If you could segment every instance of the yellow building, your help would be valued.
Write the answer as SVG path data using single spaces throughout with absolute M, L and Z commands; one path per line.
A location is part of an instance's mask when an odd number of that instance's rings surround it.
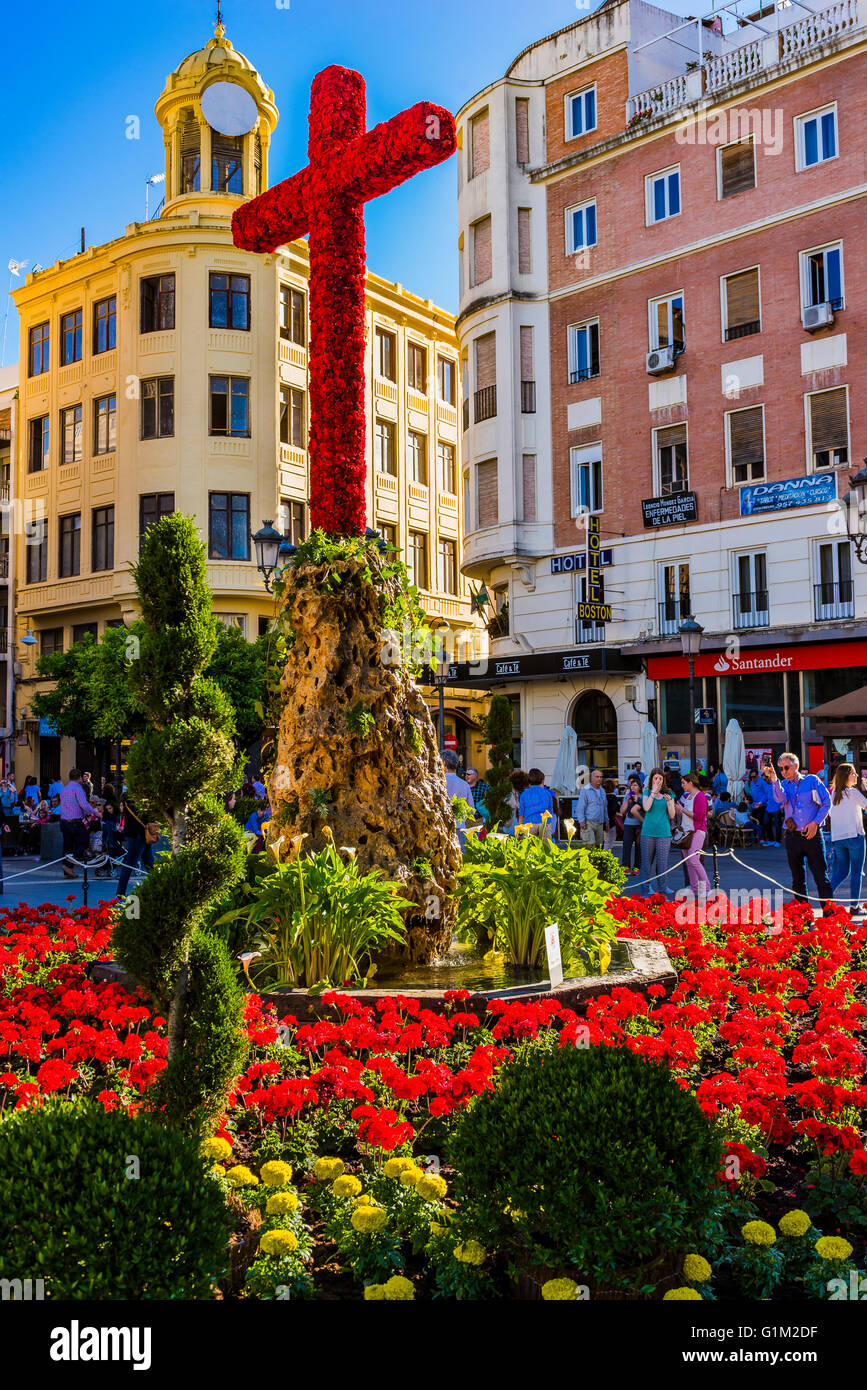
M 165 141 L 165 201 L 150 220 L 129 225 L 122 236 L 29 276 L 15 297 L 21 320 L 21 413 L 16 488 L 30 522 L 18 540 L 17 638 L 31 627 L 39 643 L 17 648 L 24 666 L 16 700 L 29 738 L 16 752 L 16 775 L 35 772 L 42 781 L 67 770 L 77 755 L 31 717 L 36 657 L 136 616 L 136 596 L 129 569 L 148 523 L 174 509 L 195 516 L 207 550 L 215 613 L 255 639 L 274 610 L 256 566 L 249 535 L 270 518 L 295 542 L 307 530 L 307 242 L 298 241 L 264 257 L 234 248 L 230 224 L 233 209 L 268 186 L 269 140 L 279 118 L 272 91 L 218 28 L 213 39 L 183 60 L 168 78 L 155 109 Z M 462 578 L 458 350 L 453 316 L 376 275 L 367 275 L 368 427 L 367 518 L 402 548 L 429 614 L 460 630 L 473 626 L 467 582 Z M 446 722 L 459 735 L 472 726 L 470 702 Z

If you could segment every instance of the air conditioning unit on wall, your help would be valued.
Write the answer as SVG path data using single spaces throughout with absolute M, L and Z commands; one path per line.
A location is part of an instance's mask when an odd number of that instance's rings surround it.
M 648 374 L 656 375 L 674 368 L 675 364 L 675 349 L 669 346 L 659 348 L 648 353 L 646 359 L 646 369 Z
M 625 687 L 625 699 L 629 702 L 634 704 L 638 697 L 638 687 L 634 684 L 627 684 Z
M 815 305 L 805 306 L 802 310 L 802 323 L 804 330 L 812 332 L 834 323 L 834 312 L 830 302 L 824 302 Z

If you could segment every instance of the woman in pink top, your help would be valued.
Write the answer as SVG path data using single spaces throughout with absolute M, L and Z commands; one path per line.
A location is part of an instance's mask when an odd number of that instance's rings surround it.
M 704 792 L 700 790 L 698 774 L 692 771 L 683 777 L 684 795 L 680 803 L 682 811 L 684 830 L 693 832 L 689 849 L 685 853 L 685 866 L 688 874 L 690 887 L 694 894 L 698 895 L 702 884 L 705 895 L 711 886 L 709 878 L 701 860 L 699 852 L 703 849 L 707 836 L 707 821 L 708 799 Z

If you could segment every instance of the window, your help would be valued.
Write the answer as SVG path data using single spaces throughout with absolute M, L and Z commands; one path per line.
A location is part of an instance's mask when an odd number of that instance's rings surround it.
M 688 458 L 687 425 L 683 423 L 659 429 L 654 431 L 654 445 L 657 491 L 658 496 L 674 495 L 688 490 Z
M 58 574 L 60 578 L 80 575 L 81 514 L 77 513 L 59 517 L 59 539 Z
M 679 214 L 681 210 L 680 179 L 680 166 L 675 166 L 670 169 L 648 176 L 645 181 L 646 209 L 646 221 L 649 226 Z
M 98 639 L 98 622 L 87 622 L 72 626 L 72 644 L 74 645 L 84 641 L 89 638 L 96 642 Z
M 454 445 L 443 441 L 437 441 L 437 461 L 439 490 L 445 493 L 456 495 L 456 451 Z
M 280 505 L 280 528 L 284 536 L 288 538 L 291 545 L 299 546 L 306 536 L 306 504 L 302 501 L 294 501 L 282 499 Z
M 174 513 L 175 507 L 175 500 L 174 493 L 140 495 L 140 510 L 139 535 L 141 540 L 149 527 L 159 520 Z
M 566 208 L 566 254 L 572 254 L 580 250 L 596 245 L 597 241 L 596 199 L 586 203 Z
M 49 465 L 50 458 L 49 447 L 49 416 L 44 416 L 33 418 L 28 422 L 28 471 L 32 473 L 46 469 Z
M 724 340 L 729 341 L 761 332 L 759 269 L 755 267 L 727 276 L 722 279 L 723 303 Z
M 68 464 L 80 461 L 83 455 L 83 418 L 81 403 L 60 411 L 60 465 Z
M 439 578 L 440 590 L 447 594 L 457 594 L 457 563 L 456 542 L 452 539 L 440 539 L 438 546 L 439 560 Z
M 40 375 L 48 371 L 50 363 L 50 324 L 46 322 L 31 328 L 29 332 L 29 375 L 32 377 Z
M 47 523 L 43 520 L 25 524 L 26 570 L 26 583 L 44 582 L 47 578 L 47 564 L 48 546 Z
M 571 516 L 575 517 L 582 514 L 602 512 L 603 507 L 603 494 L 601 444 L 597 443 L 588 447 L 570 449 Z
M 224 436 L 250 438 L 249 407 L 249 382 L 246 378 L 212 377 L 210 381 L 210 434 Z
M 529 98 L 515 97 L 515 123 L 516 163 L 523 165 L 529 163 L 530 159 L 529 128 Z
M 92 514 L 92 548 L 91 567 L 93 571 L 113 570 L 114 566 L 114 506 L 106 506 L 93 509 Z
M 816 545 L 815 563 L 818 582 L 815 586 L 815 616 L 818 621 L 854 617 L 854 589 L 852 575 L 852 554 L 850 541 L 820 543 Z
M 813 472 L 849 463 L 849 437 L 847 387 L 839 387 L 829 390 L 811 394 L 806 397 L 807 411 L 807 427 L 810 467 Z
M 754 187 L 756 183 L 755 164 L 755 147 L 753 137 L 720 147 L 718 151 L 718 195 L 720 199 L 735 196 Z
M 836 157 L 838 151 L 836 106 L 832 105 L 797 118 L 795 122 L 796 142 L 796 169 L 803 170 Z
M 764 431 L 764 406 L 756 406 L 752 408 L 726 413 L 727 445 L 730 464 L 730 480 L 732 485 L 762 480 L 765 474 Z
M 599 340 L 599 321 L 595 320 L 584 324 L 568 326 L 568 363 L 570 384 L 598 376 L 600 371 Z
M 565 121 L 566 139 L 573 139 L 595 129 L 597 124 L 596 105 L 596 85 L 565 96 Z
M 407 441 L 409 473 L 409 480 L 417 484 L 426 486 L 428 481 L 427 458 L 427 440 L 425 435 L 415 431 L 409 431 Z
M 201 138 L 199 124 L 192 109 L 188 108 L 181 127 L 181 183 L 180 190 L 182 194 L 200 191 L 201 154 L 200 150 Z
M 305 448 L 304 427 L 304 392 L 298 388 L 280 386 L 280 397 L 279 439 L 281 443 L 300 448 Z
M 733 596 L 733 607 L 734 627 L 742 629 L 769 625 L 769 616 L 767 573 L 767 560 L 765 552 L 744 553 L 735 557 L 735 590 Z
M 472 118 L 469 123 L 468 172 L 468 179 L 471 180 L 486 171 L 490 166 L 490 131 L 489 114 L 487 109 Z
M 208 553 L 210 559 L 237 560 L 248 560 L 250 556 L 250 499 L 248 494 L 213 492 L 209 494 L 209 538 Z
M 387 523 L 377 522 L 377 527 L 383 540 L 389 548 L 397 548 L 397 529 L 395 525 Z
M 116 297 L 112 296 L 95 303 L 94 308 L 93 337 L 93 354 L 97 355 L 115 348 L 116 344 Z
M 490 215 L 478 221 L 471 226 L 472 249 L 471 286 L 475 286 L 492 278 L 492 225 Z
M 474 405 L 474 423 L 496 416 L 497 411 L 496 360 L 496 333 L 490 332 L 474 340 L 476 387 Z
M 244 193 L 242 160 L 243 156 L 243 136 L 227 136 L 211 129 L 212 170 L 211 185 L 213 191 L 240 195 Z
M 421 393 L 427 393 L 427 353 L 425 348 L 415 343 L 409 343 L 408 348 L 408 385 Z
M 530 274 L 532 269 L 531 246 L 531 209 L 518 207 L 517 212 L 518 254 L 518 273 L 523 274 Z
M 62 626 L 53 628 L 42 629 L 39 634 L 40 644 L 40 654 L 44 656 L 63 653 L 64 630 Z
M 141 281 L 140 332 L 145 333 L 175 329 L 175 277 L 172 273 L 164 275 L 146 278 Z
M 141 383 L 142 392 L 141 403 L 141 438 L 145 440 L 172 436 L 174 432 L 174 377 L 148 379 Z
M 209 327 L 249 331 L 250 327 L 250 277 L 243 275 L 231 275 L 219 273 L 209 273 Z
M 476 490 L 477 524 L 479 530 L 498 525 L 498 464 L 496 459 L 479 462 L 476 466 Z
M 392 382 L 396 381 L 396 339 L 394 334 L 382 329 L 376 329 L 376 356 L 375 367 L 377 375 Z
M 537 518 L 536 513 L 536 456 L 531 454 L 523 454 L 522 459 L 522 518 L 524 522 L 535 522 Z
M 468 468 L 463 474 L 463 512 L 464 526 L 465 530 L 470 530 L 471 506 L 471 499 L 470 476 Z
M 844 308 L 843 271 L 843 260 L 842 245 L 839 243 L 801 254 L 801 270 L 803 306 L 808 307 L 828 302 L 835 311 Z
M 305 296 L 302 292 L 285 285 L 280 285 L 280 336 L 301 346 L 306 346 L 306 313 Z
M 375 426 L 375 465 L 378 472 L 393 476 L 397 476 L 396 445 L 396 426 L 391 422 L 377 419 Z
M 684 350 L 684 305 L 682 293 L 678 293 L 649 301 L 649 347 L 652 352 L 664 347 L 672 347 L 678 351 Z
M 658 571 L 660 631 L 660 635 L 672 635 L 676 633 L 681 622 L 686 618 L 692 616 L 690 592 L 689 562 L 677 562 L 660 566 Z
M 410 531 L 409 536 L 408 569 L 410 581 L 417 589 L 428 589 L 428 538 L 426 534 L 420 532 Z
M 456 399 L 456 362 L 450 358 L 439 356 L 437 360 L 437 367 L 439 399 L 446 404 L 455 405 Z
M 81 308 L 61 316 L 61 367 L 81 360 L 83 348 L 83 314 Z
M 105 396 L 94 401 L 94 437 L 93 450 L 94 454 L 103 454 L 113 452 L 116 447 L 116 395 Z

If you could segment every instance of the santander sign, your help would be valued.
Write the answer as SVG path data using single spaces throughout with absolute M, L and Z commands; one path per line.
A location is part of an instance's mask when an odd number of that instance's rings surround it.
M 793 669 L 794 656 L 790 655 L 784 656 L 778 653 L 772 657 L 728 657 L 721 655 L 713 666 L 713 670 L 721 674 L 739 674 L 743 673 Z

